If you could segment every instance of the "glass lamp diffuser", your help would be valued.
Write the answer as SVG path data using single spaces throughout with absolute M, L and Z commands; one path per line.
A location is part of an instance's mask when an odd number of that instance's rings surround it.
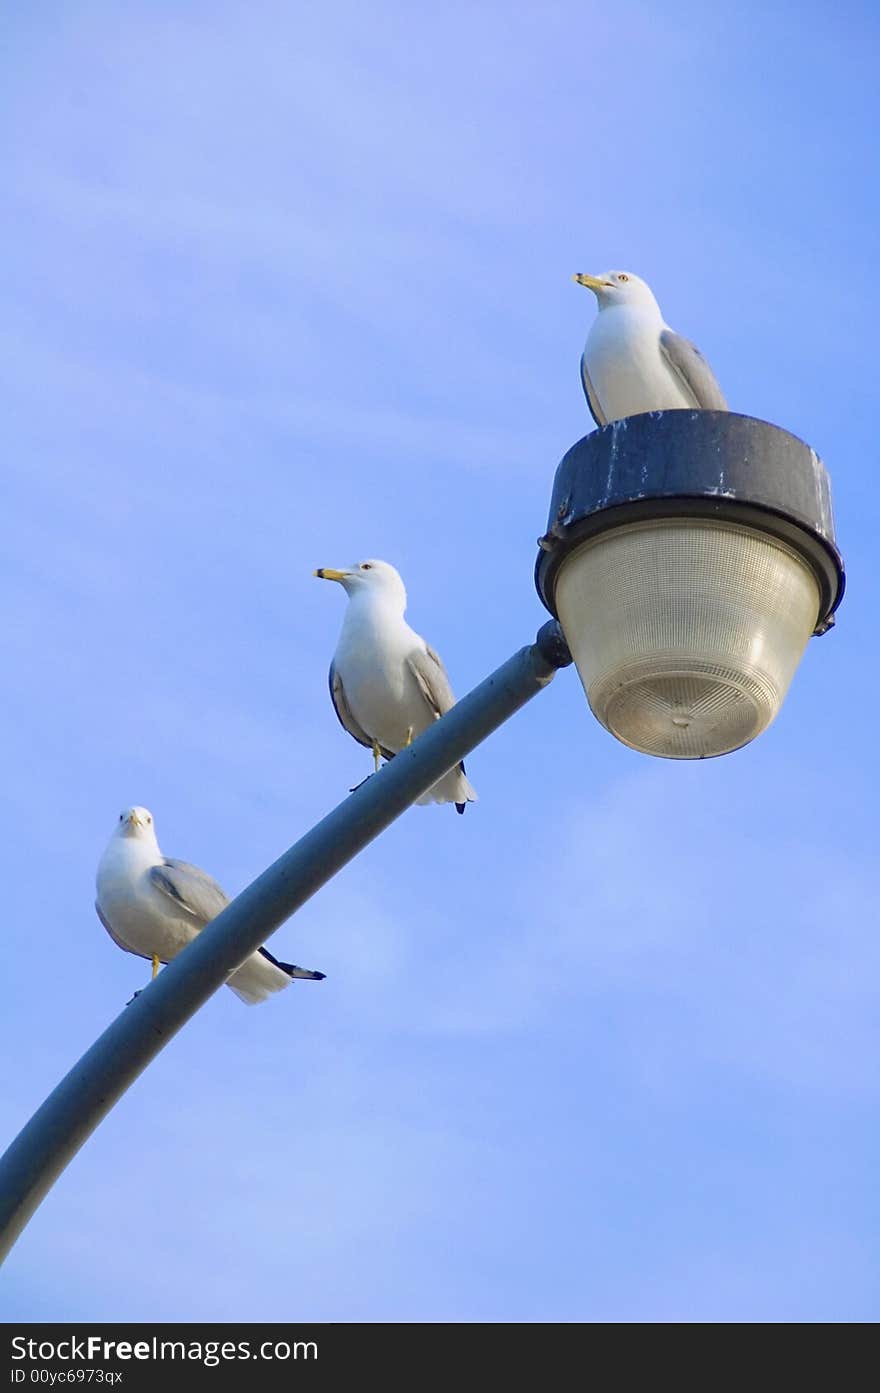
M 575 548 L 559 569 L 555 590 L 557 611 L 593 714 L 620 741 L 644 753 L 671 758 L 693 759 L 723 754 L 741 747 L 765 730 L 776 716 L 817 621 L 821 595 L 814 574 L 797 553 L 781 541 L 749 527 L 700 518 L 661 518 L 604 532 Z

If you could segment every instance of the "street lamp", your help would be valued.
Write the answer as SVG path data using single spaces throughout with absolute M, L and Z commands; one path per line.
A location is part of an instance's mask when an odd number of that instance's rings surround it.
M 560 622 L 545 623 L 532 645 L 522 648 L 336 807 L 245 889 L 122 1011 L 40 1107 L 0 1159 L 0 1259 L 5 1254 L 57 1177 L 116 1101 L 193 1014 L 266 939 L 337 872 L 491 733 L 549 684 L 556 671 L 575 660 L 593 711 L 616 737 L 644 752 L 686 758 L 723 753 L 756 736 L 776 714 L 810 633 L 827 630 L 843 590 L 843 568 L 834 543 L 827 475 L 814 453 L 784 430 L 732 413 L 676 411 L 627 418 L 595 432 L 570 450 L 557 470 L 548 533 L 542 538 L 536 578 L 540 597 Z
M 844 589 L 843 567 L 834 542 L 828 476 L 816 453 L 791 434 L 759 420 L 724 412 L 675 410 L 627 418 L 600 429 L 576 444 L 563 458 L 555 478 L 548 531 L 542 539 L 535 581 L 544 604 L 560 621 L 591 708 L 600 722 L 622 742 L 646 754 L 683 759 L 720 755 L 739 748 L 765 730 L 778 713 L 810 635 L 827 631 Z

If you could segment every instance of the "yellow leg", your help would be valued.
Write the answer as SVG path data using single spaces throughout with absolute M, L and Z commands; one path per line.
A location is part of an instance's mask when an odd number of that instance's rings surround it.
M 374 773 L 379 771 L 381 760 L 381 749 L 378 742 L 374 739 L 372 748 L 374 760 Z
M 154 980 L 158 974 L 160 967 L 160 961 L 159 956 L 154 954 L 152 958 L 152 980 Z
M 408 747 L 412 743 L 413 739 L 413 727 L 409 726 L 407 730 L 407 736 L 404 748 Z

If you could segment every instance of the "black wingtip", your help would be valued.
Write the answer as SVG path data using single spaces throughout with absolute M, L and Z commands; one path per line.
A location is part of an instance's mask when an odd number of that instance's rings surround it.
M 294 964 L 279 964 L 288 974 L 294 980 L 324 980 L 326 974 L 314 970 L 306 969 Z
M 280 961 L 271 954 L 264 946 L 257 951 L 271 963 L 295 980 L 324 980 L 326 974 L 302 968 L 295 964 Z M 304 978 L 298 978 L 296 974 L 304 972 L 310 974 Z
M 456 803 L 455 805 L 457 813 L 461 815 L 465 813 L 466 803 Z

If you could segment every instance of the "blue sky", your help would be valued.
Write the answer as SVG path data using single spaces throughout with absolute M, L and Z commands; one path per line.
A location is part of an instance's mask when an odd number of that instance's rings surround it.
M 115 950 L 92 911 L 94 867 L 121 806 L 149 805 L 165 852 L 200 863 L 234 893 L 369 772 L 369 756 L 338 728 L 325 689 L 344 596 L 312 579 L 312 568 L 381 555 L 405 574 L 411 622 L 439 648 L 461 693 L 530 637 L 543 618 L 531 577 L 556 462 L 590 426 L 577 365 L 594 306 L 571 272 L 625 266 L 649 279 L 671 325 L 700 343 L 735 409 L 780 423 L 811 443 L 828 463 L 850 588 L 834 632 L 811 643 L 776 725 L 744 752 L 703 764 L 654 761 L 621 747 L 593 721 L 570 671 L 468 761 L 481 801 L 460 819 L 448 808 L 413 809 L 278 933 L 272 950 L 329 974 L 250 1011 L 223 989 L 146 1073 L 72 1163 L 3 1269 L 3 1306 L 10 1320 L 876 1320 L 878 953 L 876 925 L 876 386 L 876 18 L 868 4 L 452 4 L 70 3 L 7 6 L 2 24 L 4 546 L 5 928 L 0 1121 L 10 1137 L 144 979 L 144 964 Z

